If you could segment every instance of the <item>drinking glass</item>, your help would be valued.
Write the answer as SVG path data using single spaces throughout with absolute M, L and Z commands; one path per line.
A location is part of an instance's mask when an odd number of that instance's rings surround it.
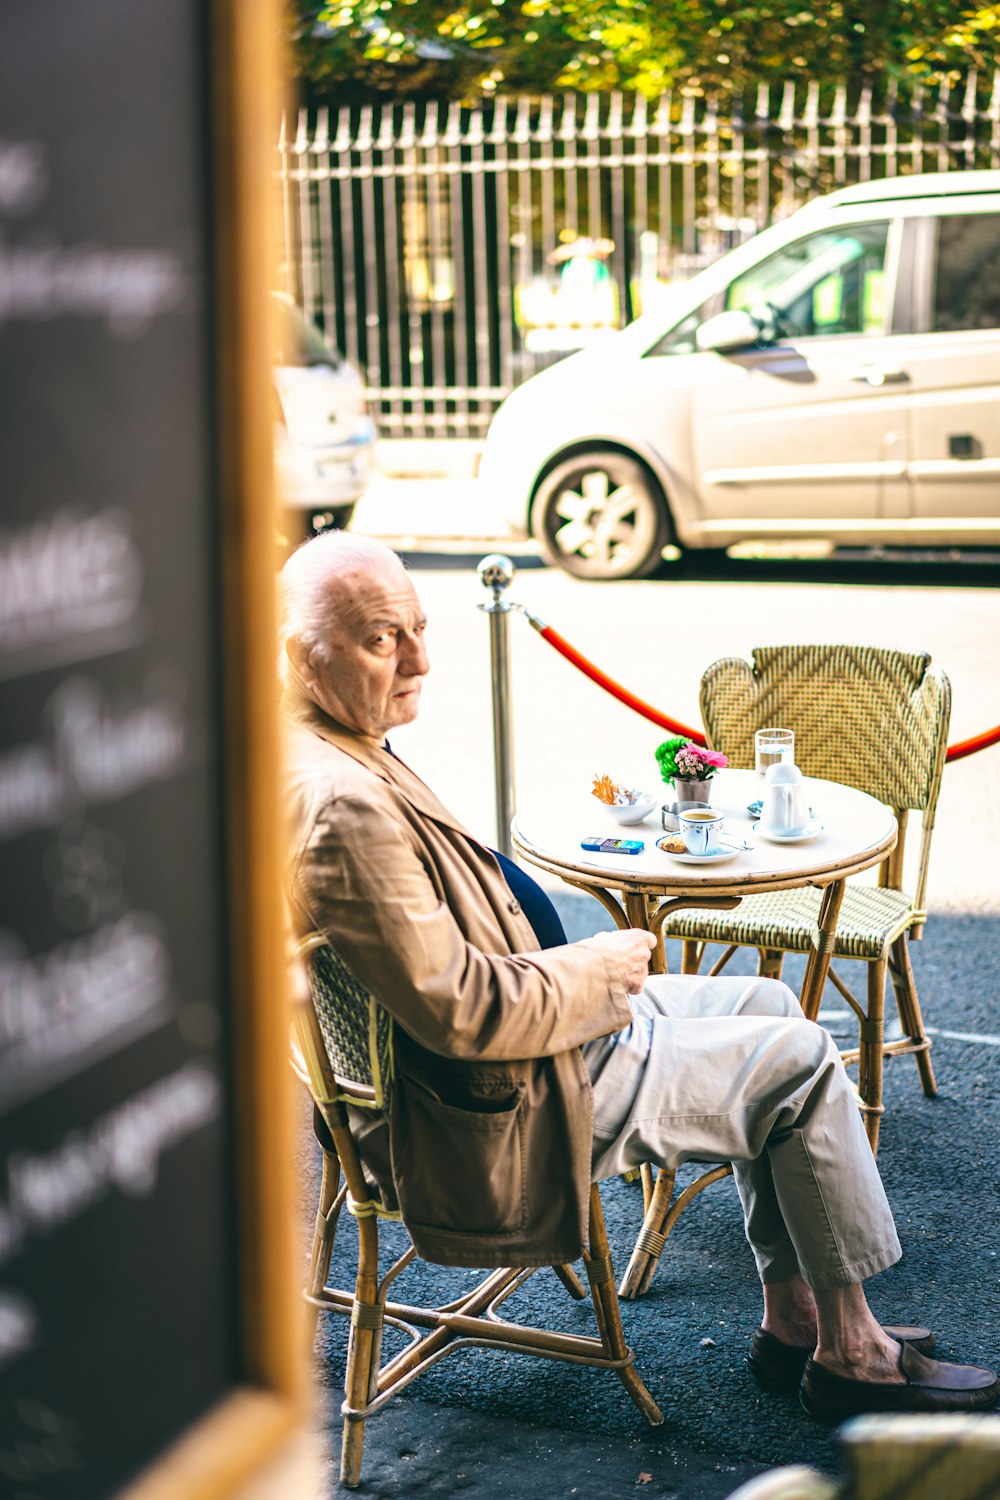
M 792 762 L 794 758 L 794 731 L 773 726 L 757 730 L 754 737 L 755 755 L 755 767 L 758 780 L 764 781 L 768 768 L 772 765 Z

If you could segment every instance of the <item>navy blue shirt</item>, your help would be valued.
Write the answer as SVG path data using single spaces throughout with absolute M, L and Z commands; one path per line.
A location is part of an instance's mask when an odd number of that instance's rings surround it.
M 564 945 L 569 941 L 557 911 L 547 894 L 539 884 L 513 861 L 499 851 L 491 850 L 500 865 L 501 871 L 511 891 L 531 925 L 541 948 L 548 948 Z M 383 746 L 389 754 L 394 754 L 387 739 Z

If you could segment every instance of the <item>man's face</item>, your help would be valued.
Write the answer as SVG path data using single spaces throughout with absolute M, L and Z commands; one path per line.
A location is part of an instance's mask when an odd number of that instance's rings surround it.
M 417 716 L 422 679 L 429 667 L 424 641 L 426 620 L 408 574 L 393 558 L 363 562 L 330 583 L 338 591 L 337 626 L 326 642 L 327 651 L 310 653 L 309 664 L 313 678 L 307 685 L 318 704 L 337 721 L 354 730 L 380 740 L 388 731 L 412 721 Z

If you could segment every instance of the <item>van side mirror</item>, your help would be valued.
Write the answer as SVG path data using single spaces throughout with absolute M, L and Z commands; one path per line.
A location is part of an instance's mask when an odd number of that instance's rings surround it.
M 710 318 L 696 330 L 696 343 L 699 351 L 725 353 L 754 346 L 761 340 L 761 323 L 747 310 L 730 310 L 721 312 Z

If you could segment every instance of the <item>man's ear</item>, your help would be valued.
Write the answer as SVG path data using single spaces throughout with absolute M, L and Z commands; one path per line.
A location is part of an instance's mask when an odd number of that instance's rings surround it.
M 304 685 L 308 686 L 315 676 L 311 660 L 311 650 L 299 639 L 290 635 L 286 641 L 285 648 L 288 659 L 294 673 Z

